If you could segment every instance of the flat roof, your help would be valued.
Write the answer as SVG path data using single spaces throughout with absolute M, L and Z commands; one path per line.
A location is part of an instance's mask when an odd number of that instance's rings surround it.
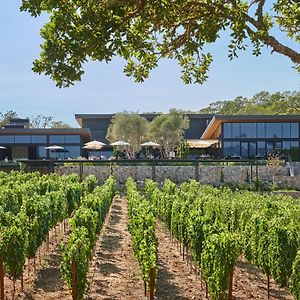
M 54 134 L 52 135 L 58 134 L 73 135 L 77 134 L 82 136 L 87 139 L 91 138 L 90 130 L 87 128 L 1 128 L 0 131 L 0 135 L 24 135 L 28 134 L 33 135 Z
M 210 122 L 202 135 L 200 139 L 210 139 L 214 133 L 221 123 L 244 123 L 267 122 L 277 123 L 282 122 L 300 122 L 300 115 L 215 115 Z
M 107 120 L 111 119 L 116 113 L 111 113 L 113 114 L 75 114 L 75 118 L 80 126 L 82 126 L 82 120 L 85 119 L 90 119 Z M 182 113 L 190 118 L 188 119 L 210 119 L 214 117 L 214 115 L 210 114 L 187 113 L 186 113 Z M 168 114 L 166 113 L 140 113 L 141 116 L 151 120 L 158 116 L 162 114 Z

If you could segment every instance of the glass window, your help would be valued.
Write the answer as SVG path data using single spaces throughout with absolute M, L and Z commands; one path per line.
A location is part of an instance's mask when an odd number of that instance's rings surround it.
M 267 142 L 266 145 L 266 149 L 268 152 L 272 152 L 274 150 L 274 146 L 273 142 Z
M 233 155 L 232 154 L 232 142 L 223 142 L 223 153 L 224 157 L 229 156 Z
M 232 136 L 233 138 L 237 138 L 241 137 L 241 128 L 240 123 L 232 123 Z
M 291 136 L 291 123 L 283 123 L 282 126 L 282 137 L 285 138 L 290 138 Z
M 242 142 L 241 145 L 241 153 L 243 158 L 248 158 L 248 148 L 249 150 L 248 146 L 249 148 L 248 142 Z
M 283 141 L 282 144 L 282 149 L 285 150 L 289 150 L 291 146 L 290 142 L 291 143 L 290 141 Z
M 264 157 L 265 155 L 265 142 L 261 141 L 258 141 L 257 144 L 257 155 L 261 157 Z
M 256 156 L 256 142 L 249 142 L 249 157 L 253 157 Z
M 256 136 L 256 123 L 241 123 L 241 134 L 240 136 L 244 138 L 255 138 Z
M 65 143 L 80 143 L 80 135 L 65 135 Z
M 291 123 L 291 138 L 299 138 L 299 123 Z
M 59 144 L 60 143 L 64 143 L 64 135 L 50 135 L 49 138 L 49 143 L 51 144 L 55 143 Z
M 26 144 L 25 143 L 27 144 L 31 143 L 31 136 L 27 135 L 16 135 L 15 138 L 15 143 L 22 143 Z
M 266 123 L 257 123 L 257 137 L 260 138 L 264 138 L 266 137 L 265 124 Z
M 291 143 L 290 154 L 293 161 L 298 161 L 299 159 L 299 143 L 295 141 L 291 141 Z
M 280 142 L 275 142 L 274 145 L 274 150 L 281 150 L 282 148 L 282 143 Z
M 37 155 L 39 159 L 43 159 L 47 157 L 46 153 L 46 149 L 45 151 L 44 146 L 38 146 L 37 149 Z
M 14 143 L 14 136 L 8 135 L 2 135 L 4 136 L 0 136 L 0 143 Z
M 232 136 L 232 124 L 230 123 L 224 123 L 223 126 L 223 137 L 226 138 L 231 138 Z
M 81 151 L 80 146 L 66 146 L 64 147 L 68 152 L 65 153 L 65 157 L 68 158 L 68 157 L 72 158 L 76 158 L 80 156 L 81 155 Z
M 42 144 L 46 144 L 46 136 L 44 135 L 32 135 L 31 138 L 32 143 Z
M 266 138 L 281 138 L 282 136 L 282 123 L 266 123 Z
M 240 142 L 232 142 L 232 155 L 235 156 L 239 156 L 241 155 L 240 150 Z

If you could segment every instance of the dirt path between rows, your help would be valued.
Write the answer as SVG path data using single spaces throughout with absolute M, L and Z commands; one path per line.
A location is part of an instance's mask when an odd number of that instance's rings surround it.
M 143 297 L 143 284 L 137 261 L 134 257 L 132 249 L 131 238 L 127 228 L 127 206 L 126 199 L 122 198 L 116 197 L 113 202 L 108 219 L 102 230 L 100 238 L 96 246 L 95 254 L 89 276 L 92 283 L 85 299 L 94 300 L 120 300 L 124 299 L 133 300 L 141 300 Z

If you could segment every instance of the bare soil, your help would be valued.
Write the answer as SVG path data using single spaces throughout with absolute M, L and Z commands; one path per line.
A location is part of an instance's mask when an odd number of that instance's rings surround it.
M 132 250 L 130 234 L 127 229 L 127 207 L 125 198 L 115 197 L 110 212 L 102 230 L 95 248 L 88 277 L 89 287 L 84 300 L 144 300 L 144 289 L 138 265 Z M 159 267 L 157 283 L 156 299 L 163 300 L 205 300 L 205 285 L 201 280 L 196 268 L 188 263 L 186 258 L 184 262 L 178 243 L 172 241 L 168 232 L 158 222 L 157 233 L 159 244 Z M 24 273 L 24 292 L 21 292 L 19 281 L 16 287 L 16 299 L 21 300 L 72 300 L 71 294 L 60 276 L 59 267 L 61 256 L 59 242 L 52 241 L 49 251 L 44 251 L 48 255 L 42 259 L 42 265 L 36 259 L 36 272 L 32 269 L 32 261 L 28 277 L 28 265 Z M 267 299 L 267 277 L 250 264 L 240 260 L 235 266 L 234 277 L 233 296 L 235 300 Z M 279 288 L 271 279 L 271 299 L 293 300 L 294 298 L 284 289 Z M 6 299 L 11 299 L 12 285 L 11 280 L 5 279 Z M 67 241 L 68 233 L 60 239 Z

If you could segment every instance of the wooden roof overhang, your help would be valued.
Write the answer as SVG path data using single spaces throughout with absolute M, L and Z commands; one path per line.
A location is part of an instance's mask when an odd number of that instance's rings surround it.
M 217 115 L 212 118 L 212 119 L 205 130 L 200 139 L 202 140 L 211 139 L 215 132 L 219 127 L 222 123 L 251 123 L 262 122 L 266 123 L 295 122 L 300 122 L 300 115 L 233 115 L 229 116 L 223 115 Z

